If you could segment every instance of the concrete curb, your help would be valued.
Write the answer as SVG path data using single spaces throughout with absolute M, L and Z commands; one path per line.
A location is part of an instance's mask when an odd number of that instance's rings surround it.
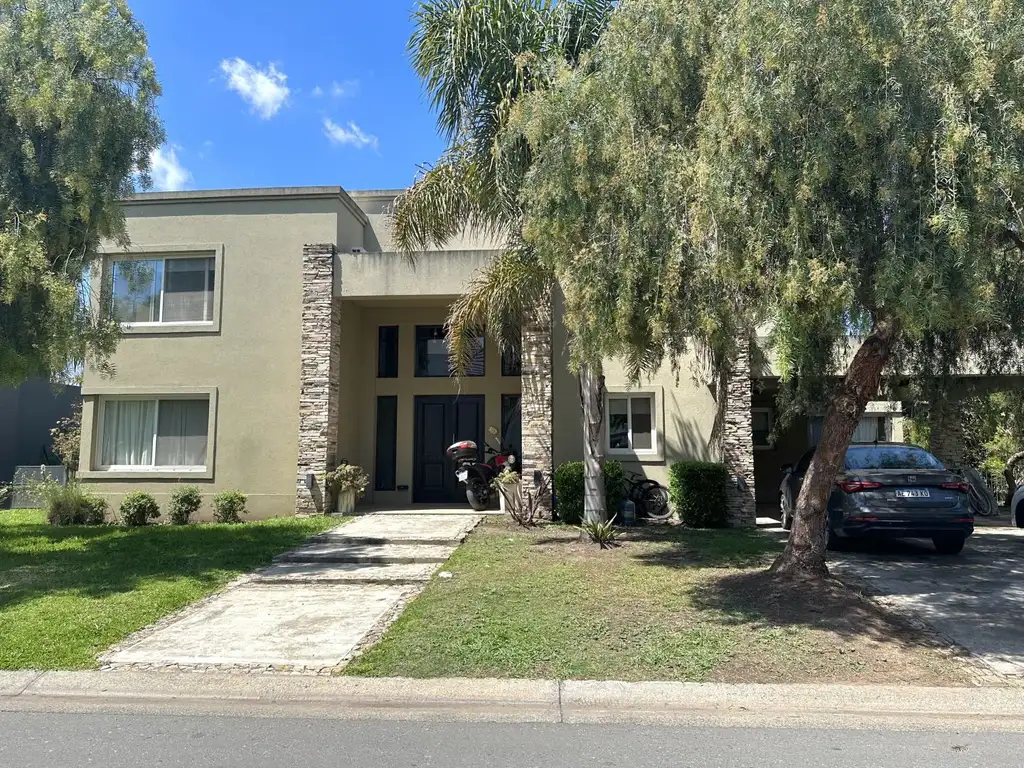
M 0 711 L 114 712 L 262 716 L 292 716 L 357 719 L 545 723 L 627 723 L 638 724 L 920 728 L 929 729 L 1024 731 L 1024 690 L 1007 688 L 926 688 L 905 686 L 696 684 L 690 683 L 538 680 L 361 678 L 122 671 L 88 672 L 0 672 Z

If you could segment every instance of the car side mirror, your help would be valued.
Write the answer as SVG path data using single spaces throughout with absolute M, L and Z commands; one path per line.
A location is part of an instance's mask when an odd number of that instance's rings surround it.
M 793 464 L 785 464 L 781 466 L 781 470 L 786 474 L 791 474 L 794 470 Z

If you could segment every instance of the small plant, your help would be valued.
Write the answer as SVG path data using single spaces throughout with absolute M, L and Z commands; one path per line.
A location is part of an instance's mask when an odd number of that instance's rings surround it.
M 593 542 L 599 545 L 602 550 L 614 546 L 618 532 L 614 525 L 616 517 L 610 519 L 603 522 L 592 521 L 583 523 L 580 527 L 582 533 L 586 534 Z
M 107 504 L 103 498 L 88 493 L 75 481 L 62 484 L 48 475 L 44 475 L 42 479 L 30 482 L 29 486 L 30 494 L 41 502 L 46 510 L 49 523 L 56 526 L 83 525 L 102 525 L 106 520 Z
M 199 487 L 192 485 L 187 485 L 178 489 L 171 495 L 168 513 L 169 522 L 173 525 L 186 525 L 192 522 L 192 518 L 198 511 L 202 504 L 202 497 Z
M 498 488 L 505 500 L 506 509 L 514 521 L 522 527 L 531 527 L 535 525 L 538 518 L 542 516 L 543 504 L 549 497 L 550 489 L 550 481 L 546 479 L 534 487 L 523 491 L 518 485 L 511 488 L 507 485 L 499 485 Z
M 213 515 L 217 522 L 237 524 L 242 522 L 241 516 L 249 513 L 246 508 L 247 495 L 238 490 L 227 490 L 216 494 L 213 500 Z
M 74 404 L 71 415 L 61 418 L 50 431 L 52 446 L 68 473 L 69 478 L 78 471 L 81 436 L 82 406 L 80 401 Z
M 520 474 L 511 468 L 506 466 L 495 478 L 494 483 L 499 490 L 502 485 L 517 485 L 520 481 Z
M 9 485 L 0 484 L 0 508 L 4 505 L 11 493 Z
M 152 495 L 139 491 L 133 491 L 126 495 L 120 506 L 120 520 L 122 525 L 128 527 L 138 527 L 147 525 L 150 521 L 159 517 L 160 513 L 159 507 Z
M 354 493 L 356 499 L 362 498 L 368 486 L 369 480 L 367 473 L 358 465 L 342 464 L 324 475 L 324 485 L 327 491 L 331 496 L 336 498 L 338 494 L 349 492 Z

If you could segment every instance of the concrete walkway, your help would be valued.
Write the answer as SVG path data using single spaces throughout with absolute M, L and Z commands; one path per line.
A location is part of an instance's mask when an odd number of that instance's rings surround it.
M 481 518 L 475 515 L 421 514 L 407 516 L 371 514 L 309 539 L 303 546 L 279 556 L 273 564 L 228 588 L 132 636 L 99 658 L 108 668 L 163 669 L 217 668 L 309 672 L 328 672 L 345 664 L 357 650 L 376 639 L 434 574 Z

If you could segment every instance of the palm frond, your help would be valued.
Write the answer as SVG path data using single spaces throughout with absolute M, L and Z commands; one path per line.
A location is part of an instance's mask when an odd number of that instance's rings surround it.
M 475 350 L 475 338 L 485 333 L 495 340 L 502 351 L 518 347 L 521 326 L 550 294 L 554 280 L 552 273 L 538 261 L 533 251 L 522 243 L 517 243 L 501 254 L 487 267 L 481 270 L 473 277 L 463 293 L 451 306 L 446 328 L 453 367 L 457 375 L 462 375 L 469 369 Z

